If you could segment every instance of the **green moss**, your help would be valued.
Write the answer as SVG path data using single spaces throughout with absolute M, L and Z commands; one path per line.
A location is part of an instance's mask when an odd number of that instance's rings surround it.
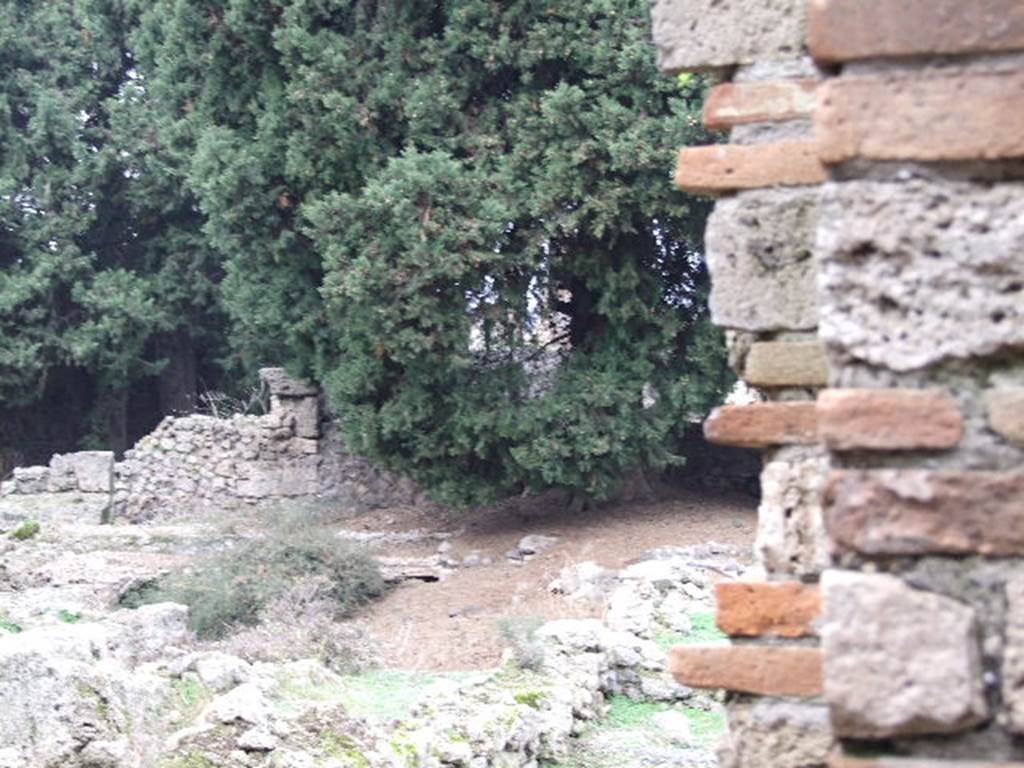
M 690 614 L 692 625 L 691 632 L 684 637 L 683 644 L 702 644 L 728 641 L 728 636 L 719 630 L 716 623 L 714 612 L 696 612 Z
M 33 520 L 27 520 L 23 522 L 10 533 L 10 537 L 20 541 L 28 540 L 39 534 L 41 527 L 39 523 Z
M 419 762 L 418 752 L 415 746 L 410 742 L 403 740 L 400 734 L 396 734 L 390 741 L 389 744 L 395 755 L 409 768 L 416 768 Z
M 656 713 L 671 709 L 668 705 L 660 703 L 647 701 L 635 701 L 623 696 L 613 696 L 610 701 L 610 708 L 605 720 L 606 724 L 611 727 L 631 730 L 646 727 Z
M 370 768 L 371 764 L 351 737 L 332 731 L 325 731 L 321 736 L 319 748 L 326 756 L 345 761 L 347 768 Z
M 159 768 L 218 768 L 217 764 L 200 753 L 190 751 L 186 753 L 175 755 L 161 759 L 158 764 Z
M 18 624 L 4 615 L 0 615 L 0 631 L 4 631 L 13 634 L 17 634 L 22 632 L 23 628 Z
M 689 708 L 683 711 L 689 721 L 691 735 L 697 744 L 709 747 L 717 745 L 720 741 L 727 727 L 726 714 L 722 711 L 709 711 L 693 708 Z
M 58 618 L 62 623 L 73 624 L 79 622 L 82 617 L 80 613 L 70 611 L 66 609 L 60 609 L 57 613 Z
M 545 694 L 540 691 L 522 691 L 515 694 L 515 702 L 526 705 L 536 709 L 540 709 L 540 703 L 545 699 Z

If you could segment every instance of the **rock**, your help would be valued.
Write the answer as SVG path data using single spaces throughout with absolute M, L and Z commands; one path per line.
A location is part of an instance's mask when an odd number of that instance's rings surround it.
M 248 723 L 254 725 L 261 725 L 269 719 L 269 708 L 263 693 L 255 683 L 243 683 L 230 691 L 214 699 L 206 708 L 204 716 L 207 720 L 226 724 L 238 722 Z
M 195 670 L 198 677 L 207 687 L 217 692 L 225 691 L 248 680 L 250 664 L 235 656 L 221 652 L 214 651 L 200 654 L 194 658 L 191 665 Z
M 87 524 L 98 525 L 102 523 L 111 505 L 111 498 L 109 494 L 89 493 L 85 494 L 77 492 L 55 493 L 43 492 L 28 494 L 8 494 L 0 499 L 0 522 L 16 523 L 28 519 L 34 520 L 44 525 L 49 523 L 64 524 Z
M 561 570 L 558 578 L 549 584 L 549 591 L 557 594 L 561 594 L 572 600 L 585 600 L 597 602 L 605 600 L 618 581 L 618 576 L 616 572 L 605 568 L 592 560 L 568 566 Z
M 1024 264 L 1019 255 L 1024 247 L 1024 185 L 915 180 L 901 183 L 856 181 L 825 185 L 822 194 L 823 210 L 816 251 L 820 259 L 821 334 L 836 362 L 855 360 L 896 371 L 911 371 L 949 359 L 970 359 L 1020 347 L 1024 342 L 1024 303 L 1020 287 L 1024 284 Z
M 518 544 L 517 548 L 519 553 L 524 556 L 538 554 L 554 546 L 560 539 L 556 536 L 552 536 L 540 534 L 532 534 L 522 538 Z
M 819 573 L 829 562 L 826 533 L 824 527 L 821 497 L 828 468 L 828 459 L 823 456 L 814 456 L 809 458 L 797 458 L 791 461 L 775 460 L 767 462 L 761 475 L 762 499 L 759 509 L 759 523 L 755 549 L 763 566 L 770 572 L 798 575 Z
M 118 611 L 111 616 L 111 621 L 124 629 L 118 640 L 115 652 L 117 656 L 135 664 L 159 659 L 168 647 L 187 643 L 191 636 L 187 626 L 188 608 L 183 605 L 169 602 L 142 606 L 138 609 Z
M 259 379 L 266 384 L 271 394 L 280 397 L 316 397 L 320 392 L 315 385 L 310 382 L 294 378 L 282 368 L 263 368 L 258 371 Z
M 954 599 L 911 588 L 894 576 L 829 570 L 822 575 L 822 592 L 826 611 L 821 641 L 825 657 L 825 697 L 830 707 L 833 727 L 838 735 L 852 738 L 881 739 L 898 736 L 950 733 L 966 730 L 985 720 L 988 714 L 982 679 L 983 672 L 974 610 Z
M 1002 694 L 1006 710 L 1008 727 L 1017 734 L 1024 734 L 1024 574 L 1008 580 L 1005 589 L 1007 610 L 1005 636 L 1005 650 L 1002 667 Z
M 235 742 L 238 748 L 245 751 L 264 752 L 270 752 L 277 748 L 279 742 L 277 737 L 272 732 L 265 728 L 259 726 L 250 729 L 242 733 Z
M 685 744 L 690 743 L 692 739 L 689 720 L 682 712 L 675 710 L 667 710 L 653 714 L 651 720 L 652 724 L 672 740 L 678 743 Z
M 834 743 L 829 723 L 828 708 L 822 704 L 771 699 L 761 699 L 754 702 L 734 703 L 729 706 L 729 730 L 728 757 L 722 761 L 723 768 L 741 768 L 745 766 L 770 766 L 774 768 L 805 768 L 809 766 L 826 765 Z
M 818 324 L 817 269 L 811 248 L 818 221 L 818 189 L 769 189 L 743 192 L 718 202 L 709 220 L 706 236 L 708 264 L 714 275 L 710 303 L 714 323 L 728 328 L 752 331 L 814 329 Z

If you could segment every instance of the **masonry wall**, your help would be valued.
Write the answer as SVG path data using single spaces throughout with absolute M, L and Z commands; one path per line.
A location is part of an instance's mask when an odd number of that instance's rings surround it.
M 720 587 L 718 624 L 735 638 L 733 647 L 677 649 L 673 667 L 681 682 L 730 690 L 730 739 L 723 765 L 798 768 L 994 768 L 1024 764 L 1024 315 L 1024 2 L 1009 0 L 657 0 L 652 8 L 660 62 L 665 72 L 706 71 L 719 79 L 706 104 L 705 123 L 728 134 L 728 143 L 681 150 L 675 180 L 686 191 L 720 197 L 706 233 L 714 321 L 728 329 L 734 367 L 746 381 L 768 393 L 768 402 L 720 409 L 705 424 L 710 439 L 765 450 L 758 548 L 765 580 Z
M 0 519 L 59 519 L 64 522 L 98 523 L 105 520 L 139 522 L 241 508 L 268 501 L 325 499 L 359 508 L 412 504 L 420 500 L 417 488 L 409 481 L 386 472 L 348 450 L 331 420 L 322 417 L 318 388 L 290 377 L 279 369 L 263 369 L 260 375 L 270 394 L 270 411 L 263 415 L 237 415 L 227 418 L 198 415 L 165 418 L 153 432 L 143 438 L 116 463 L 111 452 L 82 452 L 53 457 L 48 466 L 18 468 L 0 490 Z

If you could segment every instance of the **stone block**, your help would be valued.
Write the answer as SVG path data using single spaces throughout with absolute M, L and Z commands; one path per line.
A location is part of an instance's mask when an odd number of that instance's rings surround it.
M 773 461 L 766 463 L 761 476 L 762 497 L 758 512 L 759 520 L 755 550 L 761 563 L 770 573 L 800 575 L 817 574 L 829 564 L 828 549 L 822 510 L 822 492 L 827 472 L 828 460 L 823 455 L 790 461 Z
M 652 7 L 653 37 L 658 49 L 658 65 L 665 72 L 722 68 L 764 60 L 785 60 L 798 57 L 803 52 L 806 26 L 806 0 L 655 0 Z
M 964 434 L 963 419 L 956 400 L 946 391 L 935 389 L 920 390 L 906 389 L 834 389 L 821 391 L 818 396 L 818 425 L 821 438 L 830 449 L 838 451 L 863 450 L 882 450 L 948 449 L 955 447 Z
M 882 58 L 920 55 L 1007 51 L 1024 48 L 1024 5 L 1016 0 L 858 0 L 811 0 L 808 23 L 808 42 L 812 55 L 819 60 L 833 62 L 870 58 Z
M 1024 388 L 1001 388 L 987 391 L 984 396 L 988 422 L 990 428 L 1010 441 L 1024 446 Z
M 15 467 L 12 472 L 12 482 L 17 493 L 24 494 L 46 493 L 49 489 L 50 473 L 48 467 L 36 466 L 28 467 Z
M 1006 718 L 1006 726 L 1016 734 L 1024 734 L 1024 576 L 1018 576 L 1007 582 L 1005 589 L 1007 610 L 1006 614 L 1004 636 L 1004 653 L 1002 665 L 1002 695 Z
M 837 751 L 831 758 L 828 764 L 828 768 L 1024 768 L 1024 763 L 999 761 L 999 762 L 929 758 L 885 757 L 860 757 L 848 755 Z
M 820 650 L 815 648 L 742 645 L 744 646 L 704 646 L 676 646 L 670 653 L 670 670 L 678 682 L 689 687 L 719 689 L 772 696 L 812 697 L 822 694 L 822 658 Z
M 302 438 L 317 439 L 320 435 L 320 416 L 318 399 L 314 397 L 306 397 L 298 398 L 289 397 L 285 398 L 275 398 L 272 402 L 272 414 L 280 416 L 283 424 L 292 424 L 296 436 Z
M 970 729 L 988 718 L 983 681 L 983 670 L 974 610 L 958 601 L 938 594 L 912 589 L 895 576 L 826 570 L 821 580 L 826 617 L 822 629 L 822 646 L 825 658 L 825 696 L 830 708 L 833 728 L 839 736 L 862 739 L 882 739 L 897 736 L 952 733 Z
M 288 461 L 262 461 L 252 462 L 246 465 L 240 464 L 238 469 L 245 474 L 238 478 L 236 488 L 239 496 L 256 499 L 313 495 L 319 491 L 318 461 L 316 455 L 308 458 Z
M 787 139 L 767 143 L 711 145 L 682 148 L 679 152 L 675 176 L 676 185 L 682 190 L 699 195 L 718 195 L 738 190 L 815 185 L 826 181 L 826 172 L 820 161 L 818 143 L 812 139 Z
M 112 502 L 112 493 L 95 493 L 85 494 L 77 492 L 53 493 L 46 492 L 27 495 L 15 494 L 7 495 L 0 499 L 0 523 L 16 524 L 24 520 L 33 520 L 43 524 L 83 524 L 98 525 L 103 523 Z
M 815 113 L 815 125 L 821 160 L 826 163 L 839 163 L 855 159 L 937 161 L 988 160 L 1024 157 L 1024 132 L 1019 129 L 1024 120 L 1024 71 L 977 73 L 843 77 L 831 80 L 822 86 L 819 106 Z
M 820 594 L 817 587 L 796 582 L 757 583 L 750 582 L 725 582 L 716 584 L 717 624 L 722 631 L 732 636 L 754 636 L 771 635 L 783 637 L 801 637 L 816 634 L 815 623 L 821 612 Z
M 946 360 L 985 356 L 1024 346 L 1024 192 L 1024 183 L 984 184 L 917 180 L 904 183 L 858 181 L 824 186 L 816 255 L 820 272 L 821 314 L 820 335 L 830 349 L 833 362 L 855 360 L 898 371 L 912 371 Z
M 60 475 L 72 475 L 79 490 L 89 493 L 107 493 L 112 492 L 114 468 L 114 453 L 109 451 L 83 451 L 63 455 L 58 454 L 51 457 L 50 468 L 53 473 Z
M 1018 555 L 1024 552 L 1024 472 L 969 471 L 913 469 L 888 470 L 839 470 L 832 473 L 825 489 L 824 500 L 826 528 L 838 549 L 854 551 L 868 556 L 885 555 L 959 554 Z
M 765 190 L 746 192 L 718 202 L 709 220 L 706 236 L 707 259 L 712 279 L 710 302 L 712 317 L 716 324 L 728 328 L 751 331 L 812 330 L 818 325 L 817 268 L 813 253 L 819 213 L 817 189 Z
M 828 385 L 828 365 L 823 346 L 817 341 L 811 342 L 756 342 L 751 345 L 745 359 L 742 376 L 745 382 L 756 387 L 823 387 Z
M 320 392 L 314 383 L 293 377 L 282 368 L 262 368 L 258 373 L 261 381 L 265 383 L 272 395 L 283 397 L 304 397 L 317 396 Z
M 816 104 L 816 92 L 819 80 L 811 79 L 752 81 L 739 83 L 731 82 L 718 85 L 711 89 L 704 106 L 703 121 L 706 127 L 713 130 L 725 130 L 734 126 L 762 122 L 778 122 L 809 117 L 813 114 Z
M 825 765 L 834 740 L 830 729 L 827 706 L 817 703 L 771 699 L 761 699 L 753 702 L 733 703 L 729 705 L 729 739 L 727 754 L 722 761 L 723 768 L 808 768 Z
M 816 404 L 812 401 L 793 402 L 767 402 L 733 406 L 722 406 L 714 410 L 704 423 L 704 432 L 706 439 L 713 443 L 752 448 L 763 448 L 775 445 L 816 443 L 818 438 Z

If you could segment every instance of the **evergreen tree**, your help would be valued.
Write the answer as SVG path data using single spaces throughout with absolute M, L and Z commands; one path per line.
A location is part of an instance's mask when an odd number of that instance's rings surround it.
M 226 263 L 225 300 L 233 317 L 233 344 L 250 362 L 281 362 L 324 383 L 354 448 L 411 475 L 444 499 L 470 503 L 528 489 L 561 486 L 601 498 L 626 474 L 680 461 L 673 451 L 688 420 L 707 411 L 728 383 L 721 342 L 705 318 L 701 235 L 708 206 L 673 191 L 666 174 L 675 148 L 706 139 L 699 126 L 700 84 L 664 79 L 654 67 L 646 0 L 162 0 L 147 12 L 141 60 L 166 115 L 163 134 L 189 166 L 188 180 L 208 219 L 205 232 Z
M 0 439 L 23 441 L 27 432 L 11 425 L 35 423 L 46 453 L 81 443 L 124 448 L 132 433 L 147 430 L 161 409 L 180 407 L 190 393 L 163 386 L 164 404 L 153 404 L 138 429 L 130 429 L 127 408 L 133 387 L 172 368 L 196 367 L 196 359 L 213 358 L 224 335 L 218 300 L 219 261 L 201 233 L 202 217 L 162 147 L 148 95 L 132 54 L 132 37 L 138 21 L 137 8 L 125 0 L 78 0 L 56 3 L 33 3 L 0 1 L 0 317 L 0 407 L 6 432 Z

